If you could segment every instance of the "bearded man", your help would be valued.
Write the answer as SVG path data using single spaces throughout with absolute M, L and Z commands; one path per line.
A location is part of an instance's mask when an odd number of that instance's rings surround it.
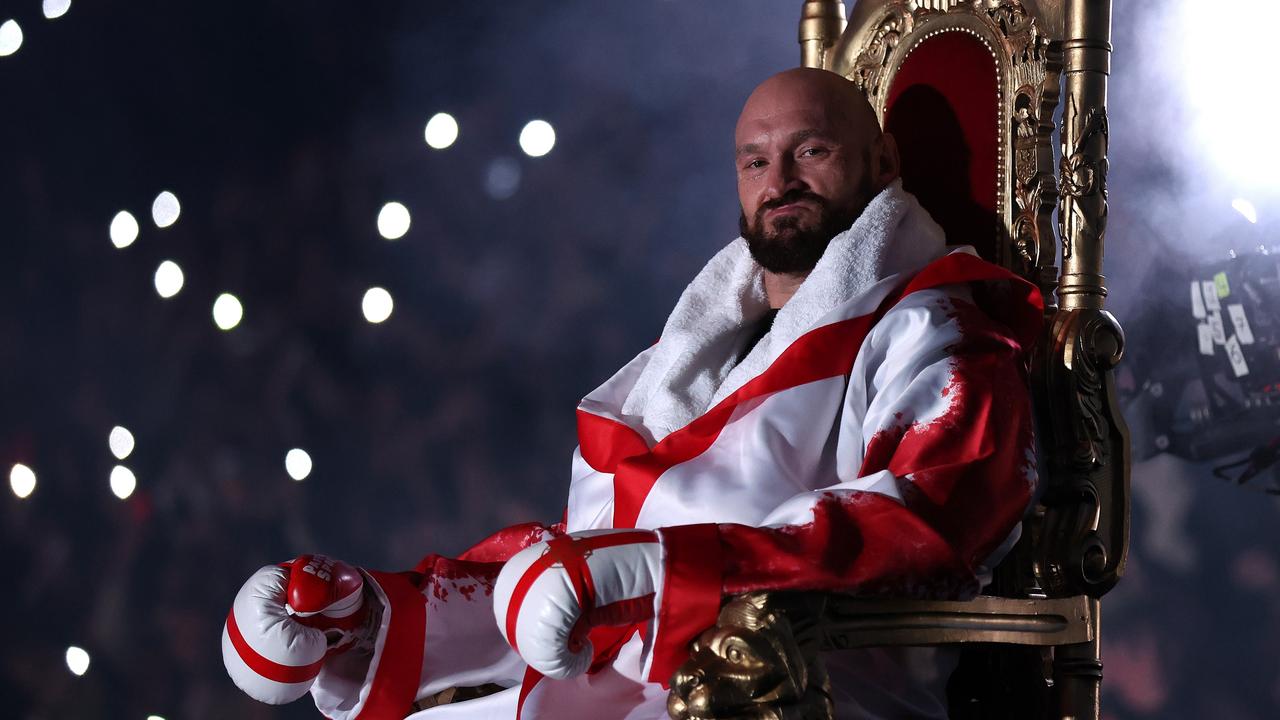
M 900 185 L 897 149 L 854 84 L 825 70 L 795 69 L 767 79 L 748 98 L 734 133 L 742 235 L 711 259 L 683 293 L 657 342 L 584 399 L 577 409 L 579 441 L 563 523 L 508 527 L 454 559 L 428 555 L 412 572 L 380 574 L 314 555 L 259 570 L 242 588 L 224 627 L 223 658 L 236 685 L 266 703 L 290 702 L 310 690 L 319 709 L 331 718 L 402 718 L 414 711 L 414 703 L 448 688 L 495 684 L 506 689 L 482 698 L 421 710 L 412 716 L 426 720 L 457 718 L 664 718 L 668 682 L 695 636 L 713 624 L 724 597 L 753 590 L 826 590 L 878 596 L 952 598 L 973 595 L 1014 539 L 1036 483 L 1024 355 L 1034 342 L 1042 314 L 1036 289 L 962 248 L 947 248 L 940 228 Z M 824 655 L 840 718 L 945 717 L 946 650 L 901 648 L 846 651 Z

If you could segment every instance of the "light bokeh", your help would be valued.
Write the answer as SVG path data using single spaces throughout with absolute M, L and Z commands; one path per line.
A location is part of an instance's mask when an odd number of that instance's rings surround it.
M 555 131 L 549 123 L 543 120 L 536 119 L 527 123 L 522 130 L 519 137 L 519 143 L 523 151 L 531 157 L 541 157 L 546 155 L 553 149 L 556 139 Z
M 113 245 L 118 249 L 122 249 L 131 245 L 135 242 L 139 234 L 139 225 L 136 219 L 130 212 L 122 210 L 113 217 L 109 230 L 109 235 Z
M 448 148 L 456 141 L 459 131 L 458 123 L 454 117 L 446 113 L 438 113 L 430 118 L 424 129 L 424 138 L 428 146 L 438 150 Z
M 37 479 L 33 470 L 27 466 L 21 463 L 15 463 L 12 468 L 9 477 L 11 489 L 15 495 L 20 499 L 25 499 L 33 493 L 37 484 Z
M 407 208 L 399 202 L 392 201 L 386 203 L 380 211 L 377 220 L 378 231 L 383 238 L 390 240 L 395 240 L 401 238 L 408 232 L 411 222 L 410 214 Z
M 119 460 L 124 460 L 129 456 L 135 447 L 135 439 L 132 433 L 126 428 L 122 426 L 114 426 L 109 434 L 108 444 L 113 456 Z

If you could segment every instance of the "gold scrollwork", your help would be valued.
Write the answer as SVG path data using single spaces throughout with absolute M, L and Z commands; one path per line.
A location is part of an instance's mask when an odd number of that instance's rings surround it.
M 1108 211 L 1106 181 L 1108 168 L 1107 151 L 1109 134 L 1107 114 L 1104 106 L 1096 106 L 1081 118 L 1072 97 L 1064 113 L 1064 126 L 1069 122 L 1073 132 L 1063 134 L 1061 158 L 1059 172 L 1063 206 L 1059 218 L 1064 260 L 1072 257 L 1074 233 L 1065 226 L 1068 215 L 1072 218 L 1082 234 L 1092 241 L 1101 242 L 1105 232 Z M 1090 151 L 1095 141 L 1099 144 L 1096 153 Z M 1084 200 L 1092 197 L 1096 201 L 1086 205 Z
M 852 72 L 849 76 L 868 97 L 874 98 L 879 91 L 881 82 L 888 68 L 889 61 L 902 37 L 911 32 L 914 22 L 913 14 L 904 6 L 898 5 L 890 8 L 877 25 L 867 44 L 855 61 Z
M 818 608 L 806 604 L 801 625 L 794 625 L 783 610 L 780 595 L 758 592 L 736 597 L 722 609 L 716 625 L 703 633 L 692 644 L 690 657 L 673 676 L 667 709 L 672 720 L 708 720 L 722 718 L 743 718 L 749 720 L 831 720 L 833 709 L 827 677 L 817 653 L 816 624 Z

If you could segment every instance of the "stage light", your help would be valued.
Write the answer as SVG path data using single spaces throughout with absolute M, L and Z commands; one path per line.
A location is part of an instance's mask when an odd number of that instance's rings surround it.
M 21 47 L 23 40 L 23 34 L 21 29 L 17 22 L 11 19 L 6 21 L 0 25 L 0 57 L 12 55 Z
M 243 309 L 241 303 L 235 296 L 228 293 L 223 293 L 215 300 L 212 311 L 215 324 L 222 330 L 227 331 L 232 329 L 239 324 L 243 316 Z
M 126 428 L 122 426 L 116 426 L 110 431 L 108 441 L 109 447 L 112 453 L 117 459 L 122 460 L 126 459 L 134 449 L 135 445 L 135 439 L 131 432 Z
M 159 265 L 154 277 L 154 284 L 157 292 L 163 298 L 170 298 L 176 295 L 183 287 L 184 277 L 181 269 L 174 261 L 166 260 Z
M 1253 224 L 1257 224 L 1257 214 L 1256 209 L 1252 203 L 1247 200 L 1241 198 L 1237 198 L 1232 201 L 1232 207 L 1236 210 L 1246 219 Z
M 117 465 L 112 470 L 110 476 L 110 487 L 112 491 L 119 499 L 124 500 L 131 496 L 137 485 L 136 477 L 132 471 L 121 465 Z
M 290 477 L 296 481 L 301 481 L 308 477 L 313 467 L 311 457 L 303 449 L 295 448 L 287 452 L 285 460 L 285 464 L 286 470 Z
M 1186 144 L 1194 149 L 1195 157 L 1209 159 L 1231 183 L 1251 189 L 1280 189 L 1280 176 L 1274 170 L 1280 163 L 1280 144 L 1263 140 L 1273 134 L 1273 118 L 1280 114 L 1280 96 L 1260 89 L 1270 86 L 1272 29 L 1280 24 L 1280 4 L 1273 0 L 1236 0 L 1229 13 L 1214 3 L 1187 0 L 1181 3 L 1181 38 L 1174 34 L 1163 46 L 1170 48 L 1177 86 L 1187 90 L 1190 125 L 1194 135 Z M 1230 52 L 1224 52 L 1223 38 L 1229 38 Z
M 388 291 L 380 287 L 373 287 L 366 292 L 362 301 L 362 310 L 365 318 L 368 322 L 376 324 L 384 321 L 389 318 L 392 312 L 394 303 L 392 298 Z
M 13 492 L 19 499 L 25 499 L 30 496 L 36 487 L 37 481 L 34 471 L 25 465 L 17 462 L 12 468 L 10 474 L 10 485 Z
M 378 230 L 382 237 L 389 240 L 395 240 L 405 236 L 410 226 L 410 215 L 408 209 L 401 203 L 392 201 L 385 204 L 378 214 L 377 223 Z
M 550 124 L 542 120 L 532 120 L 524 126 L 519 137 L 519 143 L 523 151 L 531 157 L 543 157 L 551 151 L 555 143 L 555 132 Z
M 65 661 L 70 671 L 77 676 L 83 676 L 88 670 L 90 663 L 90 656 L 84 649 L 76 646 L 69 646 L 65 653 Z
M 161 716 L 157 715 L 151 715 L 147 716 L 146 720 L 164 720 L 166 719 Z
M 43 0 L 42 7 L 44 16 L 48 19 L 54 19 L 59 18 L 67 13 L 71 5 L 71 0 Z
M 127 211 L 121 211 L 114 216 L 110 226 L 109 233 L 113 245 L 120 250 L 134 243 L 139 233 L 139 226 L 133 215 Z
M 164 228 L 171 226 L 177 221 L 181 210 L 179 201 L 171 191 L 163 191 L 157 195 L 152 206 L 152 218 L 157 227 Z
M 519 164 L 513 159 L 505 157 L 494 159 L 488 166 L 485 178 L 485 190 L 494 199 L 503 200 L 512 197 L 519 187 L 521 179 L 521 170 Z
M 455 118 L 446 113 L 438 113 L 431 117 L 425 127 L 424 135 L 426 143 L 434 149 L 445 149 L 452 145 L 457 139 L 459 128 Z

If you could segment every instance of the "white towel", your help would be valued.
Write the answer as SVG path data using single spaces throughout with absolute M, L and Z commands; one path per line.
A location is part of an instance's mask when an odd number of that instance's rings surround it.
M 770 330 L 740 363 L 736 362 L 753 332 L 769 308 L 763 285 L 763 270 L 752 257 L 742 236 L 715 255 L 684 291 L 669 318 L 645 368 L 623 404 L 623 415 L 637 419 L 655 442 L 684 426 L 767 368 L 787 348 L 832 309 L 862 293 L 884 277 L 918 270 L 946 252 L 943 231 L 897 180 L 879 193 L 850 228 L 834 237 L 818 263 L 793 296 L 779 311 Z

